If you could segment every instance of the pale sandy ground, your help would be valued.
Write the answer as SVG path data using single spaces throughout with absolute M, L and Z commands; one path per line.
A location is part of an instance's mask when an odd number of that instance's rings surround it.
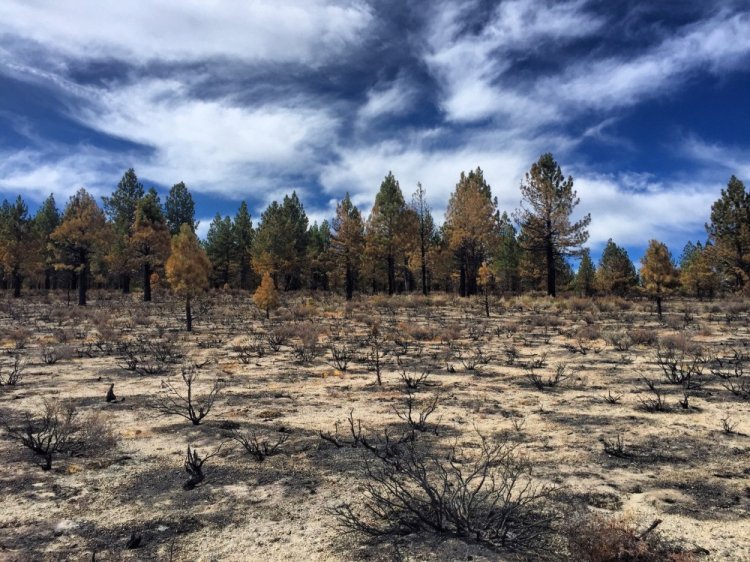
M 84 313 L 59 301 L 53 308 L 38 298 L 18 303 L 3 299 L 0 321 L 4 350 L 10 352 L 17 327 L 29 329 L 25 376 L 16 388 L 0 387 L 0 415 L 11 424 L 25 411 L 37 411 L 42 397 L 56 397 L 74 402 L 82 413 L 100 411 L 121 435 L 120 447 L 103 458 L 56 458 L 51 472 L 41 471 L 32 455 L 0 433 L 0 560 L 90 560 L 95 549 L 99 560 L 168 560 L 171 547 L 173 560 L 231 561 L 236 560 L 398 560 L 391 545 L 371 545 L 341 531 L 329 509 L 362 492 L 361 449 L 338 449 L 318 438 L 319 430 L 330 431 L 352 411 L 371 430 L 403 427 L 391 408 L 404 404 L 403 386 L 390 356 L 381 388 L 363 363 L 355 361 L 346 373 L 335 373 L 327 353 L 306 365 L 295 363 L 289 346 L 244 365 L 239 362 L 231 346 L 251 328 L 262 331 L 263 322 L 246 297 L 217 297 L 213 308 L 196 318 L 195 333 L 181 333 L 180 303 L 156 302 L 146 308 L 133 297 L 99 298 Z M 564 301 L 505 300 L 484 320 L 482 304 L 438 297 L 440 306 L 425 308 L 398 307 L 392 312 L 367 300 L 353 306 L 353 318 L 342 320 L 345 305 L 334 298 L 318 304 L 313 323 L 319 326 L 345 325 L 347 334 L 365 333 L 364 319 L 380 316 L 403 331 L 418 324 L 442 332 L 444 324 L 462 324 L 459 345 L 471 349 L 467 326 L 486 322 L 487 332 L 478 342 L 491 359 L 478 373 L 468 371 L 454 358 L 455 373 L 433 368 L 429 387 L 418 392 L 426 398 L 439 390 L 443 398 L 432 419 L 445 441 L 471 442 L 475 427 L 487 436 L 511 432 L 533 464 L 538 481 L 563 486 L 570 517 L 576 509 L 629 514 L 644 527 L 659 517 L 663 535 L 710 551 L 704 560 L 750 560 L 750 402 L 733 396 L 711 375 L 692 399 L 689 412 L 678 407 L 679 387 L 666 387 L 672 413 L 649 413 L 641 409 L 642 377 L 661 378 L 652 346 L 635 346 L 623 353 L 600 339 L 588 343 L 588 354 L 574 353 L 564 345 L 576 342 L 570 336 L 589 319 L 603 332 L 630 324 L 655 328 L 664 336 L 682 331 L 705 348 L 728 354 L 731 347 L 750 353 L 747 311 L 727 325 L 721 303 L 667 302 L 671 328 L 657 323 L 645 301 L 606 312 L 568 310 Z M 127 339 L 137 334 L 158 338 L 158 325 L 176 332 L 180 347 L 193 358 L 210 358 L 214 363 L 204 368 L 199 393 L 217 376 L 229 383 L 200 427 L 178 417 L 159 417 L 146 405 L 167 375 L 142 376 L 122 369 L 118 357 L 94 350 L 93 357 L 73 357 L 49 366 L 40 361 L 40 346 L 55 340 L 55 330 L 67 330 L 74 348 L 97 338 L 93 320 L 97 315 Z M 183 491 L 183 460 L 188 443 L 204 453 L 218 447 L 229 421 L 274 438 L 281 426 L 292 431 L 282 453 L 257 464 L 232 442 L 205 465 L 207 480 L 191 492 Z M 455 540 L 425 536 L 404 540 L 402 560 L 513 560 L 512 556 Z M 520 364 L 546 351 L 549 365 L 538 372 L 547 375 L 562 362 L 576 373 L 563 387 L 541 392 L 531 387 Z M 621 433 L 632 456 L 623 460 L 605 455 L 600 439 Z M 108 405 L 103 398 L 111 381 L 122 401 Z M 124 549 L 132 530 L 143 536 L 140 549 Z M 508 365 L 504 348 L 514 344 L 520 355 L 516 365 Z M 729 417 L 737 423 L 736 434 L 724 434 L 720 419 Z M 678 330 L 686 305 L 696 317 L 684 330 Z M 620 404 L 610 405 L 600 399 L 609 391 L 623 396 Z M 424 349 L 441 351 L 446 348 L 436 336 Z M 510 423 L 513 416 L 526 418 L 520 433 Z M 545 328 L 539 318 L 546 316 L 561 324 Z M 405 358 L 413 364 L 426 364 L 427 359 Z M 213 348 L 199 345 L 214 338 Z

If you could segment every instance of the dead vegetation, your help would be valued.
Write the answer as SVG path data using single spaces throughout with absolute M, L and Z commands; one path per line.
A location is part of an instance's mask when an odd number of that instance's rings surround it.
M 0 517 L 14 559 L 43 548 L 59 558 L 127 559 L 127 539 L 136 529 L 138 559 L 167 559 L 177 537 L 182 553 L 210 547 L 220 559 L 239 560 L 245 555 L 277 561 L 304 550 L 312 560 L 372 558 L 386 542 L 407 558 L 494 560 L 499 552 L 522 559 L 619 560 L 692 560 L 709 551 L 708 559 L 742 560 L 750 556 L 750 497 L 746 493 L 750 380 L 746 366 L 750 336 L 749 311 L 726 301 L 672 303 L 660 323 L 647 302 L 618 299 L 549 299 L 527 296 L 488 300 L 489 318 L 483 300 L 457 300 L 448 296 L 371 298 L 346 303 L 329 295 L 283 299 L 268 321 L 243 293 L 224 292 L 194 301 L 195 330 L 182 331 L 183 302 L 161 296 L 147 307 L 109 293 L 92 291 L 89 310 L 68 309 L 63 300 L 29 298 L 0 307 L 0 326 L 8 334 L 0 361 L 1 454 L 8 469 L 0 479 L 10 510 Z M 173 529 L 168 521 L 189 515 L 198 521 Z M 722 537 L 706 532 L 706 520 L 728 530 Z M 103 530 L 98 520 L 118 506 Z M 722 490 L 722 502 L 700 490 Z M 31 531 L 43 522 L 55 532 Z M 45 471 L 35 470 L 29 459 L 37 459 Z M 181 485 L 192 492 L 175 496 Z M 655 519 L 664 521 L 646 534 Z

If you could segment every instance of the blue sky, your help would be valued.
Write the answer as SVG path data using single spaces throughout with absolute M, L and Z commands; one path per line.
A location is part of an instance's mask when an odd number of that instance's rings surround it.
M 195 196 L 202 233 L 215 212 L 234 214 L 240 200 L 247 199 L 255 220 L 269 202 L 296 188 L 312 221 L 328 218 L 346 190 L 367 214 L 383 177 L 392 169 L 407 197 L 421 180 L 439 221 L 461 171 L 481 166 L 504 211 L 518 207 L 520 180 L 538 155 L 551 150 L 566 173 L 573 175 L 581 203 L 577 211 L 592 213 L 590 246 L 596 256 L 610 236 L 637 258 L 651 237 L 667 242 L 677 256 L 687 239 L 702 239 L 711 205 L 732 173 L 750 182 L 750 1 L 530 1 L 339 1 L 335 0 L 182 2 L 161 0 L 111 3 L 93 0 L 43 1 L 4 0 L 0 5 L 0 197 L 24 196 L 32 207 L 53 191 L 61 204 L 82 185 L 99 196 L 110 193 L 126 168 L 133 167 L 143 182 L 164 192 L 174 183 L 184 180 Z

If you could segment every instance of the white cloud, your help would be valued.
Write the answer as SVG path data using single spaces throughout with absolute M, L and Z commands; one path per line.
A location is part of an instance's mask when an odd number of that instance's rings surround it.
M 358 41 L 373 16 L 364 1 L 346 2 L 335 0 L 293 0 L 281 2 L 258 0 L 237 3 L 228 0 L 198 1 L 155 0 L 127 2 L 102 2 L 97 0 L 43 1 L 6 0 L 0 4 L 0 34 L 14 35 L 40 43 L 54 52 L 81 59 L 114 57 L 139 62 L 154 60 L 201 60 L 215 57 L 284 62 L 293 61 L 312 63 L 319 62 L 328 54 L 339 52 L 349 44 Z
M 571 40 L 593 34 L 603 25 L 603 20 L 586 12 L 584 2 L 579 0 L 563 3 L 546 3 L 541 7 L 539 2 L 528 0 L 512 0 L 501 3 L 494 12 L 491 21 L 477 34 L 459 33 L 465 14 L 477 9 L 473 2 L 461 6 L 447 6 L 434 18 L 427 41 L 429 46 L 424 55 L 425 61 L 441 85 L 443 98 L 442 104 L 448 119 L 459 122 L 480 120 L 501 113 L 506 117 L 537 121 L 556 117 L 554 111 L 548 104 L 529 98 L 529 92 L 515 89 L 503 75 L 511 66 L 515 55 L 520 52 L 527 53 L 554 48 Z
M 430 48 L 424 55 L 425 61 L 442 87 L 441 103 L 448 119 L 459 122 L 493 118 L 511 126 L 529 130 L 546 125 L 565 122 L 589 110 L 609 110 L 634 105 L 645 98 L 663 94 L 680 86 L 697 71 L 706 70 L 717 73 L 744 63 L 750 54 L 750 14 L 720 11 L 712 17 L 689 26 L 634 55 L 599 58 L 594 54 L 562 67 L 559 71 L 537 73 L 533 79 L 518 83 L 506 74 L 516 53 L 522 52 L 527 55 L 543 49 L 553 50 L 572 40 L 597 34 L 605 22 L 587 12 L 585 2 L 577 1 L 551 4 L 542 9 L 532 0 L 514 0 L 500 5 L 487 25 L 477 34 L 457 33 L 465 11 L 458 8 L 447 9 L 435 17 L 429 40 Z
M 575 186 L 581 201 L 578 212 L 592 214 L 589 245 L 594 248 L 601 248 L 610 237 L 619 245 L 645 246 L 650 239 L 657 239 L 679 249 L 694 233 L 702 231 L 711 205 L 718 198 L 720 186 L 708 185 L 700 183 L 678 182 L 666 184 L 641 177 L 635 180 L 640 187 L 637 192 L 632 189 L 633 178 L 591 174 L 575 177 Z
M 750 185 L 750 150 L 735 147 L 715 142 L 708 142 L 695 135 L 689 135 L 682 142 L 678 149 L 682 154 L 694 160 L 726 171 L 728 175 L 733 174 Z
M 196 230 L 196 234 L 200 240 L 205 240 L 211 223 L 214 217 L 205 217 L 197 219 L 198 223 Z
M 153 156 L 138 163 L 139 174 L 158 182 L 171 185 L 178 178 L 189 178 L 189 183 L 201 191 L 213 191 L 235 197 L 246 196 L 249 188 L 267 190 L 273 187 L 273 177 L 285 172 L 300 172 L 313 165 L 322 147 L 331 142 L 338 122 L 327 109 L 317 108 L 306 100 L 292 98 L 269 104 L 249 107 L 237 105 L 228 99 L 202 100 L 189 97 L 183 84 L 173 80 L 150 80 L 111 90 L 92 91 L 89 98 L 98 100 L 95 106 L 85 110 L 72 113 L 72 117 L 104 133 L 154 148 Z
M 367 95 L 367 100 L 363 106 L 359 109 L 359 118 L 366 121 L 385 115 L 400 115 L 406 113 L 412 106 L 415 101 L 417 92 L 414 86 L 403 76 L 399 76 L 397 79 L 389 83 L 379 85 L 369 91 Z
M 74 194 L 81 186 L 97 197 L 109 192 L 103 185 L 116 185 L 117 179 L 111 172 L 115 163 L 111 154 L 85 147 L 80 147 L 64 155 L 49 149 L 25 149 L 17 151 L 0 152 L 0 191 L 20 194 L 25 198 L 36 203 L 40 202 L 53 192 L 56 196 L 58 205 L 63 206 L 68 197 Z
M 581 105 L 587 109 L 596 108 L 608 109 L 631 105 L 646 97 L 664 93 L 680 85 L 695 71 L 706 69 L 716 73 L 747 60 L 750 53 L 750 35 L 746 32 L 750 26 L 750 13 L 732 14 L 722 12 L 716 16 L 693 25 L 642 54 L 631 59 L 616 57 L 595 61 L 587 61 L 570 67 L 560 76 L 550 77 L 539 82 L 537 88 L 538 96 L 554 87 L 557 96 L 570 105 Z

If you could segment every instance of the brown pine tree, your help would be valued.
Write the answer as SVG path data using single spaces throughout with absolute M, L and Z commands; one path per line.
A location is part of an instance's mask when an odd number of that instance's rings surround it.
M 279 303 L 278 291 L 276 289 L 272 278 L 269 272 L 264 272 L 261 283 L 253 295 L 253 301 L 260 309 L 265 311 L 267 320 L 270 317 L 270 311 L 277 308 Z
M 662 319 L 662 301 L 664 297 L 672 293 L 679 285 L 679 275 L 670 252 L 665 244 L 652 239 L 641 261 L 642 265 L 640 275 L 644 291 L 656 301 L 658 316 Z
M 461 296 L 477 294 L 477 276 L 479 268 L 498 238 L 499 230 L 499 216 L 497 210 L 497 200 L 492 197 L 490 187 L 485 180 L 481 168 L 467 174 L 461 173 L 460 179 L 448 203 L 444 231 L 447 243 L 454 256 L 458 266 L 459 290 Z
M 166 278 L 175 294 L 185 297 L 186 325 L 186 331 L 192 331 L 192 319 L 191 300 L 198 294 L 206 289 L 209 285 L 209 278 L 211 271 L 211 263 L 192 229 L 190 224 L 184 223 L 181 227 L 179 233 L 172 238 L 171 245 L 171 253 L 166 263 Z
M 107 222 L 103 211 L 99 208 L 94 199 L 85 189 L 80 189 L 76 194 L 72 196 L 66 207 L 61 224 L 54 230 L 50 237 L 56 259 L 56 269 L 68 270 L 78 275 L 78 303 L 81 307 L 86 305 L 86 295 L 91 264 L 96 260 L 102 259 L 107 252 L 109 243 L 112 238 L 112 230 Z

